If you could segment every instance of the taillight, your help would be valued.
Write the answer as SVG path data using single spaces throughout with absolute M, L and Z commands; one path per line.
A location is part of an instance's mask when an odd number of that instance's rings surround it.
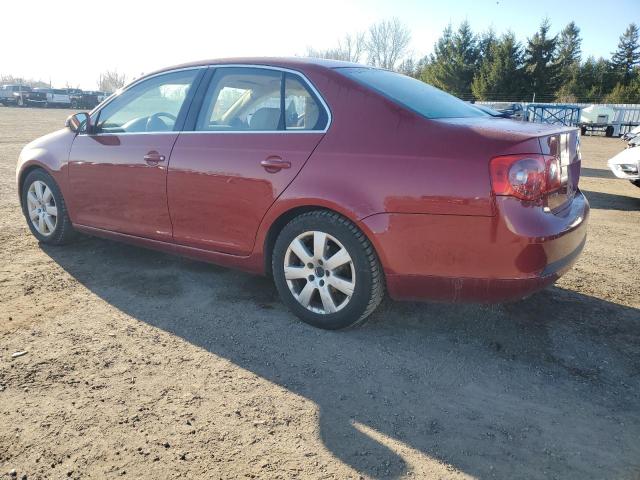
M 524 200 L 532 201 L 537 200 L 562 187 L 562 179 L 560 162 L 558 158 L 554 156 L 532 154 L 530 155 L 511 155 L 496 157 L 491 160 L 490 165 L 492 187 L 494 195 L 511 196 Z

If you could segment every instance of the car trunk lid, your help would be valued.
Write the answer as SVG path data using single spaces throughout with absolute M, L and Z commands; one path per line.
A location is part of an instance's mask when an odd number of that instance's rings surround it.
M 572 127 L 526 122 L 490 117 L 438 119 L 438 122 L 473 131 L 476 137 L 484 140 L 485 145 L 490 145 L 494 156 L 514 154 L 540 154 L 554 156 L 558 158 L 561 170 L 562 184 L 559 190 L 545 196 L 546 206 L 554 212 L 561 209 L 571 202 L 578 187 L 581 160 L 578 128 Z

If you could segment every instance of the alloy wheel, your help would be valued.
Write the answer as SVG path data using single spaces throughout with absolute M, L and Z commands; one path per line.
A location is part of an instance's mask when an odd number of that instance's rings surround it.
M 315 313 L 324 314 L 334 313 L 346 307 L 353 295 L 356 281 L 356 274 L 352 258 L 348 251 L 336 238 L 329 234 L 321 231 L 307 231 L 297 236 L 289 245 L 284 257 L 284 274 L 289 289 L 296 300 L 305 308 Z
M 55 230 L 57 224 L 58 214 L 58 210 L 52 190 L 42 181 L 36 179 L 29 187 L 27 194 L 27 209 L 29 217 L 35 229 L 42 235 L 46 237 L 52 234 Z

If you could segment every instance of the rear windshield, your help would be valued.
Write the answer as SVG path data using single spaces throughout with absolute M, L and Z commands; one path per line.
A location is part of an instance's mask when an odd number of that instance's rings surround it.
M 372 89 L 390 99 L 396 103 L 430 119 L 443 118 L 480 117 L 489 115 L 455 97 L 419 80 L 393 72 L 385 70 L 370 68 L 343 67 L 337 69 L 346 76 Z

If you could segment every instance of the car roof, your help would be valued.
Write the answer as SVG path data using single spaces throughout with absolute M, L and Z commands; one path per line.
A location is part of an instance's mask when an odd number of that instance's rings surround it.
M 345 67 L 373 68 L 356 63 L 337 60 L 306 57 L 237 57 L 235 58 L 225 58 L 204 60 L 186 63 L 164 68 L 148 74 L 153 75 L 164 72 L 179 69 L 215 65 L 252 65 L 269 66 L 283 68 L 298 69 L 302 70 L 306 67 L 314 66 L 329 69 Z

